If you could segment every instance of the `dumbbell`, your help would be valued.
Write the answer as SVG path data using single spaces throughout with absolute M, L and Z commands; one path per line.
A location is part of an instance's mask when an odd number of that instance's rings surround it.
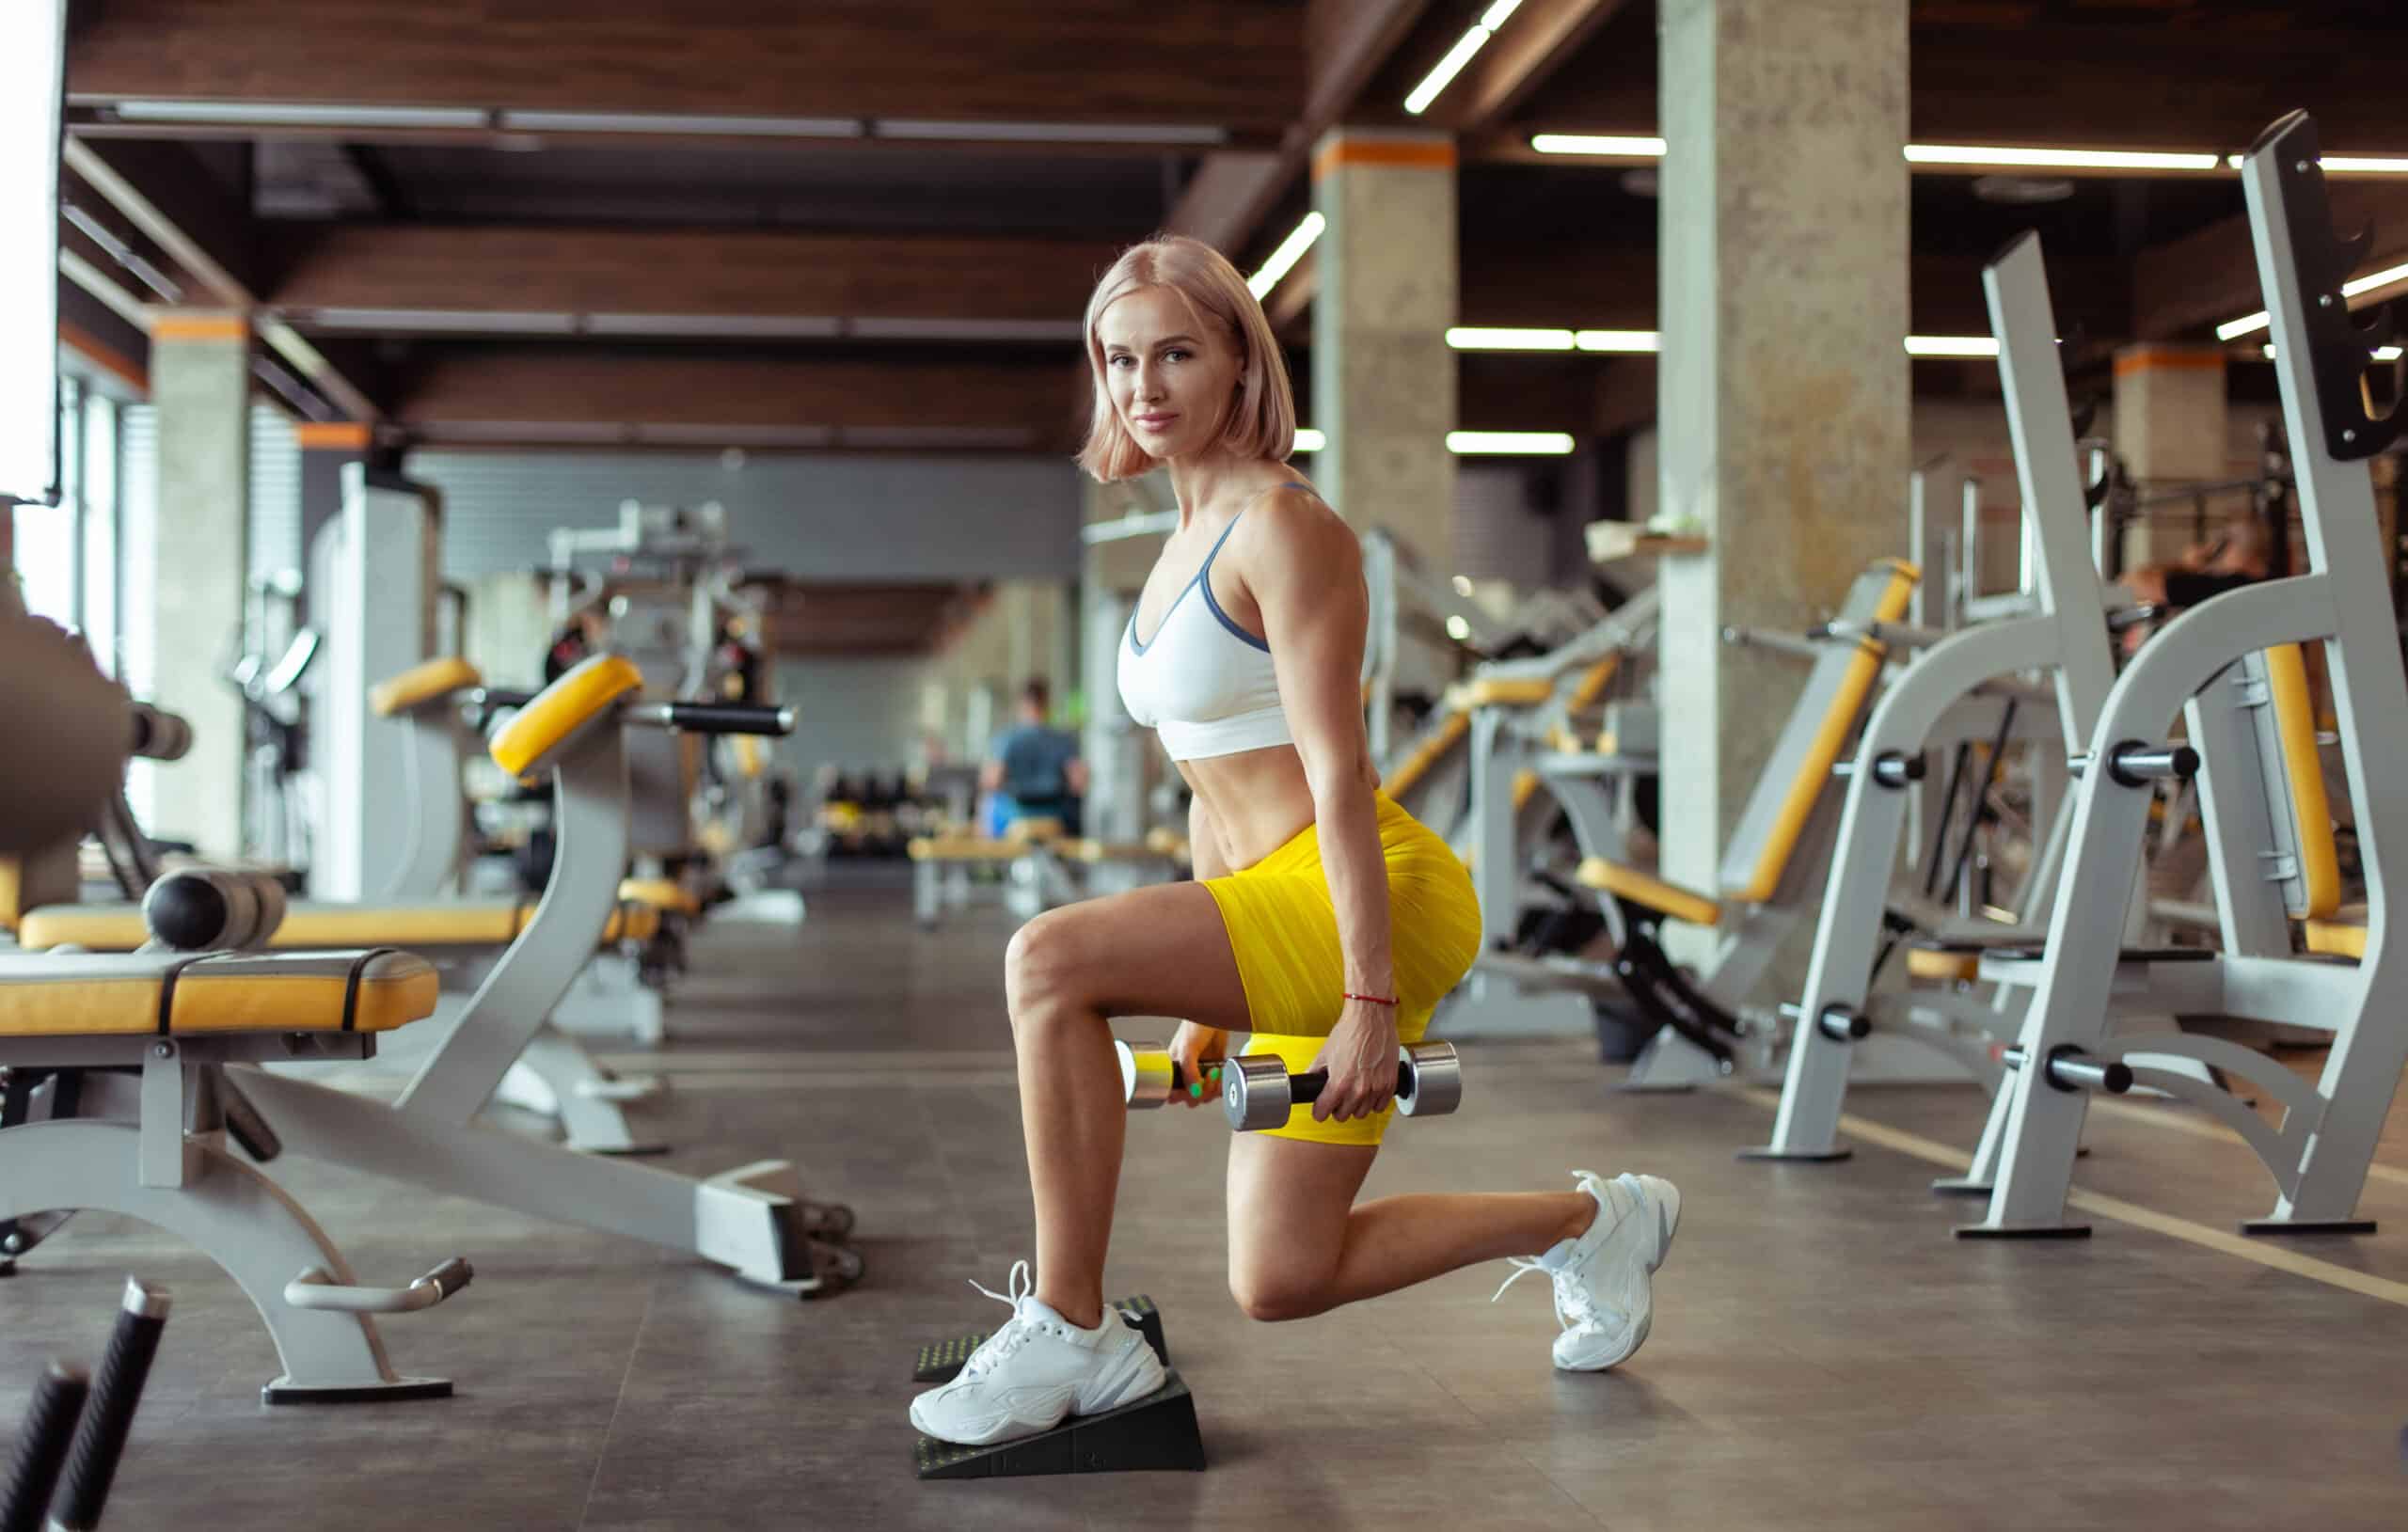
M 147 891 L 141 907 L 149 932 L 156 943 L 177 951 L 236 950 L 264 947 L 283 920 L 288 903 L 281 884 L 270 875 L 230 868 L 191 867 L 164 875 Z
M 1225 1115 L 1233 1130 L 1254 1131 L 1284 1126 L 1293 1105 L 1314 1101 L 1327 1083 L 1325 1072 L 1289 1075 L 1284 1059 L 1264 1053 L 1229 1060 L 1220 1066 Z M 1459 1109 L 1462 1092 L 1460 1057 L 1452 1044 L 1435 1041 L 1400 1048 L 1396 1107 L 1404 1115 L 1441 1115 Z M 1115 1041 L 1127 1103 L 1132 1111 L 1164 1107 L 1175 1096 L 1200 1094 L 1201 1083 L 1188 1080 L 1184 1069 L 1165 1050 L 1134 1050 L 1125 1043 Z

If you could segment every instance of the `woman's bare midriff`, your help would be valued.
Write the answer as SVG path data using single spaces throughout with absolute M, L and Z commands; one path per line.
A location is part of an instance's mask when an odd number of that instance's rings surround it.
M 1178 762 L 1177 767 L 1205 809 L 1226 865 L 1232 872 L 1250 867 L 1294 837 L 1315 819 L 1315 804 L 1299 753 L 1292 745 L 1279 745 L 1244 752 Z

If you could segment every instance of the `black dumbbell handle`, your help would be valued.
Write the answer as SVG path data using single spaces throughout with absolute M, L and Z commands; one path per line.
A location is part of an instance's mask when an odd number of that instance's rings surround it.
M 6 1494 L 0 1496 L 0 1532 L 40 1532 L 89 1389 L 88 1379 L 82 1371 L 53 1361 L 39 1381 L 32 1404 L 20 1432 Z
M 63 1532 L 90 1532 L 99 1523 L 166 1321 L 169 1300 L 166 1291 L 130 1279 L 92 1394 L 91 1406 L 74 1438 L 60 1508 L 52 1521 Z
M 1328 1072 L 1323 1069 L 1289 1076 L 1291 1102 L 1300 1104 L 1313 1102 L 1322 1094 L 1328 1082 Z M 1413 1087 L 1414 1065 L 1408 1060 L 1402 1060 L 1398 1068 L 1397 1092 L 1403 1095 Z

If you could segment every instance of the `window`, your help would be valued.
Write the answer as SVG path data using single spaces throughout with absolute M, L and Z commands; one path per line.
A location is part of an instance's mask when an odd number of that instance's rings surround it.
M 13 508 L 14 563 L 25 607 L 33 613 L 67 626 L 80 626 L 78 524 L 75 494 L 77 483 L 71 453 L 62 464 L 60 505 L 54 507 L 21 503 Z M 63 439 L 81 400 L 72 380 L 61 380 L 57 403 Z

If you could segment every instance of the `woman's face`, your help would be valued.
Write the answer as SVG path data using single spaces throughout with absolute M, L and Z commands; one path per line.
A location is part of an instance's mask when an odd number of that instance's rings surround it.
M 1219 439 L 1243 372 L 1236 349 L 1213 324 L 1197 320 L 1172 288 L 1148 285 L 1112 301 L 1099 320 L 1098 329 L 1112 402 L 1123 427 L 1146 452 L 1157 459 L 1190 458 L 1210 450 Z

